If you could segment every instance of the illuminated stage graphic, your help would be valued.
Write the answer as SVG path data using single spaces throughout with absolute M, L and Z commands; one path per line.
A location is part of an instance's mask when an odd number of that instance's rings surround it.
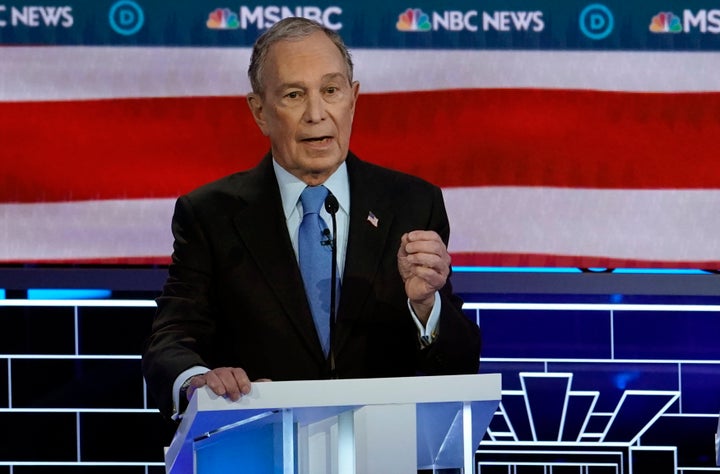
M 583 474 L 685 474 L 718 473 L 714 437 L 718 427 L 718 404 L 720 400 L 720 363 L 716 346 L 703 338 L 716 336 L 720 330 L 718 306 L 669 305 L 475 303 L 466 305 L 482 323 L 487 357 L 480 363 L 482 373 L 499 372 L 503 373 L 503 394 L 501 403 L 477 452 L 478 474 L 578 473 Z

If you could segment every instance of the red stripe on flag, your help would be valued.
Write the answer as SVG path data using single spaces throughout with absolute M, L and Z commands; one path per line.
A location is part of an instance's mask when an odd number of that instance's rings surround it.
M 200 184 L 252 164 L 268 148 L 248 113 L 243 98 L 170 98 L 56 102 L 0 103 L 0 127 L 7 135 L 4 145 L 5 168 L 0 189 L 0 202 L 31 202 L 127 198 L 172 197 L 190 190 Z
M 553 90 L 484 90 L 480 89 L 362 95 L 359 100 L 351 148 L 364 159 L 421 176 L 443 187 L 497 185 L 614 188 L 714 188 L 720 187 L 720 166 L 715 149 L 720 132 L 720 93 L 629 93 Z M 54 102 L 0 102 L 0 129 L 4 130 L 0 202 L 26 202 L 175 196 L 220 176 L 253 166 L 270 146 L 257 129 L 242 97 L 197 97 Z
M 356 134 L 353 149 L 379 163 L 400 168 L 427 178 L 444 187 L 498 185 L 606 188 L 720 188 L 720 165 L 716 149 L 720 132 L 720 93 L 690 93 L 662 94 L 551 90 L 471 90 L 387 95 L 370 102 L 367 97 L 360 97 L 358 123 L 360 132 Z

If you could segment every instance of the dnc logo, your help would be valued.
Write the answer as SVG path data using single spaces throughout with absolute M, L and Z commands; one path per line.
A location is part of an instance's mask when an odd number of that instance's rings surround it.
M 614 18 L 610 9 L 602 4 L 595 3 L 584 8 L 580 14 L 579 21 L 579 26 L 582 33 L 587 37 L 593 40 L 601 40 L 607 38 L 612 32 L 614 28 Z
M 238 15 L 227 8 L 218 8 L 209 14 L 206 24 L 209 29 L 227 30 L 230 29 L 238 29 L 240 25 L 238 19 Z
M 650 31 L 654 33 L 679 33 L 683 32 L 683 27 L 681 23 L 681 19 L 678 16 L 671 12 L 660 12 L 652 18 L 649 28 Z
M 399 15 L 396 25 L 397 30 L 409 32 L 412 31 L 422 31 L 420 32 L 430 31 L 432 27 L 429 16 L 420 9 L 416 9 L 408 8 L 407 10 Z
M 144 11 L 137 3 L 131 0 L 119 0 L 112 5 L 109 12 L 109 22 L 112 29 L 117 33 L 126 36 L 134 35 L 141 29 L 145 21 Z

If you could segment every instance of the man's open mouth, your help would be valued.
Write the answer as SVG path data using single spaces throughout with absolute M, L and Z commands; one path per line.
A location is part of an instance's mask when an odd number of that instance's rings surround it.
M 302 141 L 307 142 L 321 142 L 323 141 L 332 139 L 332 137 L 330 136 L 321 136 L 317 137 L 312 137 L 303 139 Z

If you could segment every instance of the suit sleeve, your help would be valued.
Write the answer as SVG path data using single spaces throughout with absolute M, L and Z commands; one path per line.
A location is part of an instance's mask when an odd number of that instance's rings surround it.
M 481 335 L 479 327 L 462 312 L 463 300 L 454 294 L 450 275 L 444 287 L 440 290 L 441 308 L 437 331 L 437 335 L 432 344 L 420 351 L 420 370 L 428 375 L 439 375 L 477 373 L 479 369 L 481 342 Z M 433 186 L 433 205 L 428 229 L 436 231 L 447 247 L 449 241 L 450 227 L 440 188 Z
M 172 224 L 174 240 L 174 249 L 168 277 L 161 296 L 157 300 L 157 312 L 152 326 L 151 335 L 146 344 L 142 360 L 142 367 L 149 391 L 158 404 L 161 412 L 168 417 L 173 414 L 172 385 L 178 375 L 183 371 L 194 366 L 209 366 L 201 355 L 206 353 L 206 347 L 214 329 L 214 324 L 209 309 L 210 266 L 212 261 L 209 255 L 209 248 L 198 220 L 194 215 L 190 199 L 181 196 L 176 203 Z

